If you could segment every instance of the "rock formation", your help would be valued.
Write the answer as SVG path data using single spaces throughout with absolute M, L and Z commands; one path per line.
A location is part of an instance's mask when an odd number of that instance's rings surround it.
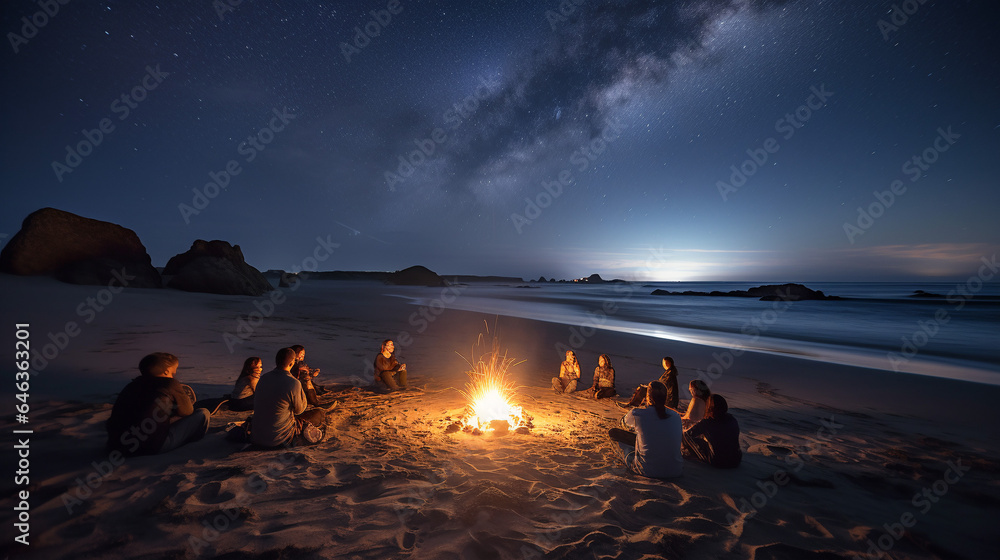
M 274 289 L 260 271 L 246 263 L 239 245 L 231 245 L 227 242 L 219 240 L 208 241 L 196 240 L 188 251 L 171 258 L 162 272 L 164 276 L 170 276 L 166 286 L 186 291 L 230 295 L 242 295 L 259 296 Z
M 113 282 L 120 286 L 127 281 L 127 287 L 162 288 L 161 276 L 152 265 L 150 256 L 134 231 L 112 223 L 91 219 L 53 208 L 42 208 L 25 217 L 20 230 L 0 252 L 0 271 L 20 275 L 51 275 L 67 283 L 94 285 L 107 285 Z

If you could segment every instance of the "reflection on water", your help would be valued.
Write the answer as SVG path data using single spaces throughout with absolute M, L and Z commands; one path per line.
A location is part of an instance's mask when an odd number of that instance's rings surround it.
M 752 298 L 649 295 L 656 288 L 677 291 L 745 290 L 760 283 L 640 283 L 585 286 L 548 283 L 536 288 L 471 285 L 447 307 L 480 312 L 586 326 L 665 339 L 766 352 L 798 355 L 809 359 L 989 383 L 1000 384 L 1000 287 L 987 284 L 970 303 L 960 297 L 915 299 L 909 296 L 917 290 L 946 296 L 957 288 L 954 283 L 811 283 L 808 287 L 850 299 L 837 301 L 763 302 Z M 422 298 L 410 298 L 423 305 Z

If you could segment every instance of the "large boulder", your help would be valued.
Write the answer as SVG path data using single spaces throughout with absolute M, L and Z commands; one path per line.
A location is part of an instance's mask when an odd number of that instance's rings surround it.
M 197 239 L 187 252 L 176 255 L 169 260 L 163 271 L 163 276 L 171 276 L 166 286 L 186 291 L 231 295 L 243 295 L 258 296 L 273 290 L 272 286 L 260 271 L 246 263 L 240 247 L 221 240 L 206 241 Z
M 386 282 L 390 284 L 403 285 L 441 287 L 448 285 L 439 275 L 430 270 L 425 267 L 417 265 L 390 274 Z
M 157 288 L 163 287 L 160 275 L 152 265 L 150 256 L 134 231 L 112 223 L 88 218 L 53 208 L 42 208 L 26 217 L 20 230 L 0 252 L 0 272 L 22 275 L 51 275 L 67 283 L 94 285 L 107 285 L 113 282 L 130 287 Z

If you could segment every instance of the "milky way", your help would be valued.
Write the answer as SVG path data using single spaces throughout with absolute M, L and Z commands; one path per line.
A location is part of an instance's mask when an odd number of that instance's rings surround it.
M 397 269 L 421 263 L 439 272 L 569 277 L 591 274 L 633 279 L 830 280 L 961 278 L 1000 247 L 995 161 L 1000 153 L 1000 86 L 992 27 L 998 9 L 990 2 L 731 1 L 669 2 L 576 0 L 479 2 L 398 0 L 272 3 L 205 0 L 177 6 L 147 2 L 9 2 L 3 12 L 6 117 L 0 233 L 11 236 L 28 213 L 47 205 L 135 229 L 159 266 L 199 237 L 239 243 L 257 268 L 289 268 L 311 253 L 319 238 L 340 244 L 323 269 Z

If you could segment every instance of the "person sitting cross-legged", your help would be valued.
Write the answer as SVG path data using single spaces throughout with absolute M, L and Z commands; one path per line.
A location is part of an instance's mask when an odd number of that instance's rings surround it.
M 406 364 L 402 364 L 398 362 L 395 356 L 395 346 L 392 340 L 388 339 L 382 342 L 380 351 L 376 356 L 374 362 L 375 382 L 382 381 L 390 390 L 407 389 L 407 377 Z
M 283 445 L 296 445 L 298 435 L 308 440 L 309 434 L 314 432 L 308 424 L 317 429 L 325 422 L 325 410 L 318 408 L 307 410 L 307 400 L 301 382 L 293 376 L 290 371 L 295 359 L 296 352 L 290 348 L 283 348 L 277 352 L 275 359 L 276 369 L 262 375 L 254 394 L 254 414 L 251 435 L 251 439 L 254 444 L 265 447 L 275 447 Z
M 684 432 L 682 447 L 685 455 L 694 458 L 718 468 L 736 468 L 741 463 L 742 453 L 739 440 L 740 432 L 737 420 L 728 411 L 728 404 L 725 398 L 717 394 L 711 394 L 708 399 L 704 418 Z
M 623 428 L 612 428 L 609 432 L 615 451 L 629 469 L 640 475 L 655 478 L 668 478 L 680 476 L 683 471 L 683 459 L 681 453 L 681 443 L 682 433 L 680 417 L 675 411 L 665 406 L 667 395 L 667 387 L 659 381 L 653 381 L 648 385 L 646 401 L 647 406 L 630 410 L 621 421 Z

